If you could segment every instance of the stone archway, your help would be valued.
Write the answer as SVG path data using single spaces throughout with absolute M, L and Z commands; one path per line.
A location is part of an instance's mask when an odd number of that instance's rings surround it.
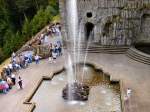
M 142 20 L 141 19 L 142 23 L 141 26 L 140 39 L 144 42 L 146 43 L 149 42 L 150 38 L 149 31 L 150 33 L 150 21 L 149 23 L 150 19 L 150 14 L 144 13 L 146 14 L 143 14 L 141 18 Z
M 94 24 L 90 22 L 87 22 L 85 25 L 85 29 L 84 27 L 85 31 L 85 41 L 92 41 L 94 38 Z

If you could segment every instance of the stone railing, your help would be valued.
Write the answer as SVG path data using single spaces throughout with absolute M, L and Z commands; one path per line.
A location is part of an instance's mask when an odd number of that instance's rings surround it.
M 44 80 L 49 80 L 53 79 L 54 76 L 65 70 L 64 66 L 63 68 L 59 69 L 61 70 L 56 71 L 48 76 L 44 76 L 40 78 L 42 79 L 40 79 L 35 87 L 34 89 L 33 87 L 33 89 L 30 93 L 26 98 L 24 102 L 23 103 L 23 104 L 28 105 L 30 106 L 28 107 L 27 111 L 24 112 L 33 112 L 36 106 L 36 103 L 35 102 L 31 102 L 31 100 L 41 85 Z
M 126 55 L 130 58 L 141 63 L 147 64 L 150 65 L 150 55 L 149 55 L 138 50 L 134 47 L 132 47 L 127 51 Z

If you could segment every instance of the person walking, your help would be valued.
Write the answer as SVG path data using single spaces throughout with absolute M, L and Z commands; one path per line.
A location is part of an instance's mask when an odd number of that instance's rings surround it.
M 23 87 L 22 84 L 23 86 L 22 82 L 23 82 L 21 77 L 19 76 L 18 82 L 20 89 L 23 89 Z

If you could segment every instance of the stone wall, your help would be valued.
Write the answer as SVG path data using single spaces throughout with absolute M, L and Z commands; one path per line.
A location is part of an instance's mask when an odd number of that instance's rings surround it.
M 85 40 L 85 36 L 86 30 L 85 32 L 86 26 L 85 28 L 86 23 L 92 23 L 94 26 L 93 30 L 94 34 L 92 40 L 89 41 L 93 42 L 97 42 L 101 44 L 102 45 L 132 45 L 133 43 L 140 42 L 149 42 L 150 44 L 150 38 L 149 34 L 150 28 L 150 15 L 149 17 L 150 9 L 150 0 L 77 0 L 78 4 L 78 13 L 79 23 L 78 23 L 81 34 L 82 40 Z M 66 8 L 65 3 L 66 5 L 67 0 L 60 0 L 60 13 L 62 14 L 63 32 L 63 36 L 67 38 L 64 39 L 68 40 L 66 35 L 67 31 L 66 16 Z M 89 14 L 93 15 L 88 17 L 88 13 Z
M 150 14 L 146 13 L 142 15 L 141 19 L 142 23 L 141 26 L 141 30 L 139 31 L 141 31 L 139 35 L 140 35 L 138 39 L 138 41 L 145 43 L 150 42 Z

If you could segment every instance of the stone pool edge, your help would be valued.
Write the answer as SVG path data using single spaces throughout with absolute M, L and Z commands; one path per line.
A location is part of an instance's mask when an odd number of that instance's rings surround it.
M 23 104 L 28 105 L 29 105 L 31 106 L 27 109 L 29 110 L 24 112 L 33 112 L 34 108 L 35 110 L 36 104 L 35 102 L 30 102 L 33 97 L 41 85 L 44 80 L 49 80 L 53 79 L 54 76 L 65 70 L 65 68 L 63 68 L 59 70 L 51 74 L 53 75 L 49 76 L 42 76 L 40 80 L 38 82 L 36 86 L 32 91 L 28 97 L 26 97 L 23 103 Z
M 38 82 L 36 86 L 33 90 L 28 97 L 26 97 L 24 102 L 23 103 L 23 104 L 28 105 L 29 105 L 31 106 L 27 109 L 29 110 L 24 112 L 33 112 L 36 107 L 36 103 L 34 102 L 30 102 L 33 97 L 41 85 L 44 80 L 52 80 L 54 76 L 55 76 L 65 70 L 67 69 L 63 67 L 64 68 L 60 68 L 62 69 L 55 71 L 54 74 L 53 72 L 51 76 L 44 76 L 44 74 Z M 110 82 L 113 83 L 117 83 L 115 82 L 119 83 L 120 87 L 120 95 L 121 107 L 121 111 L 124 112 L 125 112 L 125 109 L 124 104 L 125 106 L 124 101 L 124 97 L 123 90 L 124 92 L 123 86 L 123 82 L 120 78 L 120 80 L 112 78 L 112 77 L 109 73 L 104 71 L 103 69 L 99 67 L 94 64 L 88 62 L 88 63 L 85 64 L 89 64 L 93 66 L 95 70 L 100 70 L 105 74 L 109 76 L 110 76 Z

